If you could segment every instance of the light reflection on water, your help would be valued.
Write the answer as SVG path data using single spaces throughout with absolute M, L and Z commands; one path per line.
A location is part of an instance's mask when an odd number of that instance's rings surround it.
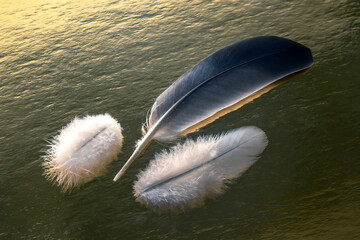
M 0 132 L 0 237 L 11 239 L 75 239 L 116 238 L 137 239 L 141 238 L 248 239 L 317 239 L 355 239 L 360 237 L 360 206 L 359 147 L 360 140 L 359 115 L 359 34 L 360 4 L 356 1 L 297 1 L 246 2 L 230 1 L 159 1 L 155 3 L 150 1 L 21 1 L 15 2 L 2 0 L 0 11 L 0 120 L 2 127 Z M 245 125 L 256 125 L 263 129 L 269 137 L 269 146 L 258 163 L 217 199 L 208 201 L 203 207 L 176 215 L 157 215 L 135 202 L 132 193 L 132 184 L 137 174 L 157 152 L 171 144 L 153 144 L 130 170 L 119 185 L 112 185 L 110 181 L 133 150 L 134 143 L 140 136 L 140 127 L 155 98 L 180 75 L 210 53 L 235 41 L 257 35 L 276 35 L 293 39 L 311 48 L 316 63 L 309 73 L 278 87 L 237 111 L 222 118 L 192 135 L 216 133 Z M 108 112 L 119 121 L 124 129 L 125 142 L 123 150 L 106 175 L 84 186 L 80 191 L 70 194 L 62 194 L 58 188 L 46 182 L 40 166 L 39 151 L 45 147 L 45 139 L 54 135 L 76 115 L 95 114 Z

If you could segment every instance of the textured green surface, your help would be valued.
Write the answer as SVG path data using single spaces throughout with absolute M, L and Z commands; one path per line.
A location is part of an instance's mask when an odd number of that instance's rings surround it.
M 0 239 L 355 239 L 360 238 L 360 164 L 359 160 L 360 126 L 360 52 L 360 5 L 358 1 L 123 1 L 17 1 L 1 0 L 0 5 L 0 149 Z M 174 215 L 158 215 L 133 200 L 132 185 L 138 173 L 156 153 L 172 144 L 153 143 L 128 172 L 118 185 L 111 184 L 113 177 L 133 151 L 135 141 L 141 137 L 140 127 L 156 97 L 182 74 L 202 59 L 216 50 L 239 40 L 260 35 L 276 35 L 294 40 L 310 48 L 313 54 L 315 64 L 309 72 L 274 89 L 238 110 L 219 119 L 189 137 L 223 131 L 247 125 L 255 125 L 265 130 L 270 143 L 259 161 L 240 178 L 220 197 L 207 201 L 203 207 Z M 125 141 L 122 152 L 106 174 L 70 194 L 62 194 L 59 188 L 46 181 L 41 168 L 40 151 L 46 148 L 45 139 L 53 136 L 74 117 L 109 112 L 122 124 Z

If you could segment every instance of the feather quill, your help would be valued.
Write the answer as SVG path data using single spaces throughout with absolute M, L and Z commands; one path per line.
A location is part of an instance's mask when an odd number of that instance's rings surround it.
M 137 200 L 158 212 L 180 210 L 201 205 L 205 198 L 215 196 L 221 193 L 225 187 L 225 183 L 242 175 L 249 167 L 255 163 L 259 156 L 266 147 L 268 142 L 265 134 L 261 129 L 251 126 L 238 129 L 219 136 L 215 136 L 199 137 L 196 141 L 188 140 L 183 144 L 178 144 L 167 152 L 165 151 L 155 156 L 155 160 L 151 161 L 149 165 L 145 171 L 140 172 L 137 180 L 134 185 L 134 194 Z
M 139 143 L 131 156 L 114 178 L 114 183 L 118 182 L 125 172 L 153 140 L 167 141 L 196 130 L 223 115 L 240 107 L 255 98 L 268 91 L 280 83 L 282 79 L 309 69 L 313 63 L 311 51 L 307 47 L 288 39 L 272 36 L 261 36 L 240 41 L 217 51 L 204 59 L 178 79 L 158 97 L 152 107 L 146 125 L 147 132 Z

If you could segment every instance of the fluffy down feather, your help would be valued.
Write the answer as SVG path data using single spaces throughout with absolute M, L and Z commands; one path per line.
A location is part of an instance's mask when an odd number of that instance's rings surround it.
M 88 116 L 81 118 L 76 117 L 65 127 L 60 131 L 59 135 L 55 136 L 49 143 L 49 148 L 43 158 L 43 162 L 44 174 L 47 179 L 62 187 L 64 192 L 72 189 L 92 180 L 102 174 L 103 174 L 109 164 L 117 155 L 120 151 L 123 143 L 122 129 L 119 123 L 108 114 L 101 114 L 103 115 Z
M 259 155 L 266 147 L 268 142 L 265 134 L 261 129 L 251 126 L 237 129 L 222 135 L 199 137 L 196 141 L 190 140 L 186 140 L 184 144 L 179 144 L 173 147 L 169 151 L 165 151 L 155 155 L 155 160 L 151 161 L 146 170 L 139 173 L 138 178 L 134 185 L 134 193 L 136 200 L 159 212 L 168 211 L 180 210 L 201 205 L 205 198 L 214 196 L 220 194 L 225 187 L 226 182 L 239 176 L 255 163 Z

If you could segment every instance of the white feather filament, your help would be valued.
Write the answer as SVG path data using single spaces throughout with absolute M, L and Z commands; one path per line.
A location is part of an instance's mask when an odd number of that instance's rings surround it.
M 225 183 L 242 175 L 249 167 L 255 163 L 259 156 L 266 147 L 268 142 L 265 133 L 257 127 L 250 126 L 237 129 L 221 135 L 200 137 L 195 141 L 191 140 L 186 140 L 184 144 L 179 144 L 173 147 L 169 151 L 165 151 L 155 155 L 155 160 L 151 161 L 146 170 L 139 173 L 138 178 L 134 185 L 134 194 L 137 201 L 144 204 L 158 212 L 183 210 L 184 209 L 201 205 L 207 197 L 212 197 L 221 193 L 226 186 Z
M 44 169 L 44 174 L 47 179 L 62 187 L 62 191 L 64 192 L 80 186 L 85 183 L 90 181 L 104 173 L 108 165 L 117 155 L 120 151 L 123 143 L 122 129 L 119 123 L 108 114 L 101 114 L 103 115 L 88 116 L 81 118 L 76 117 L 65 127 L 61 130 L 59 134 L 50 141 L 49 148 L 46 152 L 46 155 L 42 157 L 44 161 L 42 165 Z

